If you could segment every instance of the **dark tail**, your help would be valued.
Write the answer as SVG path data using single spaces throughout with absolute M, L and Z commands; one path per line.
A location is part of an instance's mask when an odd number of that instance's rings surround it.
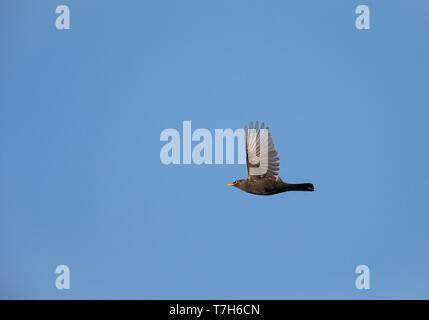
M 314 185 L 311 183 L 303 183 L 299 184 L 287 184 L 286 186 L 287 190 L 285 191 L 309 191 L 313 192 L 314 190 Z

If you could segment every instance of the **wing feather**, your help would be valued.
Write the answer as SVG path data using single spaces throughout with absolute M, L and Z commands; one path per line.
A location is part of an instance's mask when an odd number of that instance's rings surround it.
M 262 178 L 268 176 L 278 179 L 280 168 L 280 160 L 275 146 L 269 130 L 267 135 L 261 135 L 261 130 L 264 129 L 270 130 L 268 129 L 263 122 L 259 127 L 259 123 L 257 120 L 254 125 L 252 121 L 251 121 L 248 129 L 246 125 L 244 128 L 246 140 L 246 154 L 248 173 L 248 178 L 251 179 L 258 178 Z M 259 159 L 264 156 L 268 158 L 268 165 L 267 170 L 265 174 L 259 176 L 255 176 L 250 174 L 250 168 L 257 168 L 261 165 L 258 160 Z M 255 134 L 248 134 L 251 132 L 250 129 L 255 129 Z M 267 154 L 261 156 L 261 150 L 264 152 L 266 149 Z M 257 155 L 253 159 L 249 158 L 249 154 L 254 156 Z

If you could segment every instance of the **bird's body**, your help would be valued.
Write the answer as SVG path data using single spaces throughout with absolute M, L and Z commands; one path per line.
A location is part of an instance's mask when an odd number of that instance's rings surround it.
M 262 179 L 252 180 L 247 179 L 245 180 L 237 180 L 235 186 L 240 189 L 247 192 L 258 195 L 271 195 L 284 192 L 291 191 L 314 191 L 314 186 L 310 183 L 294 184 L 282 182 L 280 178 L 278 180 L 270 178 L 260 178 Z
M 281 178 L 278 176 L 280 167 L 280 160 L 270 134 L 263 135 L 263 130 L 268 130 L 268 128 L 264 129 L 264 123 L 260 128 L 257 121 L 254 128 L 251 121 L 248 132 L 245 126 L 247 162 L 248 172 L 248 179 L 243 179 L 237 180 L 228 185 L 234 186 L 246 192 L 258 195 L 270 195 L 290 191 L 314 191 L 314 186 L 310 183 L 302 183 L 296 184 L 283 182 Z M 263 173 L 259 172 L 253 173 L 252 169 L 262 169 Z M 263 165 L 263 160 L 264 156 L 266 160 L 265 165 Z

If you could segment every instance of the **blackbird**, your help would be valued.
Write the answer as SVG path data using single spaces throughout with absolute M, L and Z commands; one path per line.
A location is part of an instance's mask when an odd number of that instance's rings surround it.
M 296 184 L 283 182 L 279 176 L 280 164 L 280 160 L 272 139 L 267 127 L 266 129 L 263 122 L 260 127 L 257 120 L 254 127 L 252 122 L 250 122 L 249 131 L 245 125 L 244 129 L 246 140 L 246 158 L 248 173 L 248 178 L 237 180 L 227 185 L 236 187 L 246 192 L 258 195 L 270 195 L 290 191 L 314 191 L 314 187 L 312 183 L 302 183 Z M 263 174 L 254 173 L 254 168 L 260 168 L 263 157 L 268 158 L 265 162 L 265 170 L 262 170 Z

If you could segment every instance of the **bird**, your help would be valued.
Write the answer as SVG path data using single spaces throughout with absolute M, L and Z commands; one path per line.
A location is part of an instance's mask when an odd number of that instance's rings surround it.
M 263 122 L 260 127 L 257 120 L 254 126 L 252 120 L 249 125 L 249 131 L 246 126 L 244 127 L 246 151 L 246 160 L 248 172 L 248 179 L 240 179 L 226 185 L 233 186 L 243 191 L 253 194 L 266 196 L 291 191 L 314 191 L 314 185 L 311 183 L 289 183 L 283 182 L 279 176 L 280 166 L 280 159 L 268 128 L 265 127 Z M 264 163 L 263 157 L 269 158 Z M 263 171 L 256 172 L 259 167 Z M 265 163 L 263 167 L 260 166 Z

